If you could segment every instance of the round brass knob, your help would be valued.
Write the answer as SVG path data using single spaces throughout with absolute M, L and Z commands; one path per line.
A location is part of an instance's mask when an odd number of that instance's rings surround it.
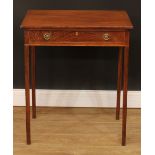
M 43 33 L 43 38 L 46 40 L 50 40 L 51 36 L 51 33 L 45 33 L 44 35 Z
M 110 35 L 107 33 L 106 33 L 103 35 L 103 39 L 106 41 L 110 40 Z

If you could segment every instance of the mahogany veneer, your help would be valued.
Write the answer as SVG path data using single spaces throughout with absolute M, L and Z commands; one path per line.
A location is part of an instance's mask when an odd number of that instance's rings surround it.
M 58 45 L 56 46 L 62 45 L 62 43 L 66 45 L 66 46 L 72 44 L 72 46 L 82 46 L 81 42 L 95 46 L 95 43 L 93 42 L 97 42 L 104 46 L 108 45 L 106 46 L 117 44 L 118 46 L 118 44 L 122 46 L 123 43 L 123 45 L 127 45 L 128 38 L 127 40 L 126 36 L 126 33 L 124 32 L 119 31 L 117 32 L 101 31 L 97 32 L 93 31 L 71 31 L 49 31 L 45 30 L 41 31 L 37 30 L 39 31 L 29 31 L 25 34 L 28 39 L 26 40 L 25 44 L 31 45 L 32 44 L 36 46 L 42 45 L 46 46 Z M 109 40 L 104 40 L 104 35 L 107 35 L 105 34 L 109 34 Z M 44 35 L 46 35 L 47 33 L 50 37 L 49 40 L 45 40 Z
M 121 84 L 123 74 L 123 103 L 122 136 L 122 145 L 126 145 L 126 130 L 127 108 L 127 96 L 128 74 L 128 67 L 129 45 L 129 37 L 130 31 L 133 27 L 131 22 L 126 12 L 125 11 L 91 10 L 32 10 L 28 10 L 26 15 L 21 25 L 24 30 L 24 44 L 25 74 L 25 85 L 26 107 L 26 126 L 27 140 L 27 144 L 31 144 L 30 127 L 30 85 L 29 87 L 30 81 L 30 54 L 31 56 L 32 78 L 32 114 L 33 118 L 36 118 L 35 78 L 35 46 L 115 46 L 119 47 L 118 58 L 118 71 L 117 94 L 116 115 L 116 119 L 119 119 L 120 107 Z M 124 64 L 123 71 L 122 70 L 122 64 Z

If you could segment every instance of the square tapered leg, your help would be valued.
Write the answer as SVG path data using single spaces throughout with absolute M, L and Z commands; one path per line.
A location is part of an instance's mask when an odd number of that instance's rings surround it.
M 122 61 L 123 47 L 119 47 L 118 58 L 118 71 L 117 86 L 117 96 L 116 111 L 116 120 L 119 120 L 120 114 L 120 101 L 121 95 L 122 81 Z
M 36 118 L 36 89 L 35 91 L 36 83 L 36 68 L 35 53 L 35 48 L 33 45 L 31 48 L 31 76 L 32 90 L 32 118 Z
M 128 63 L 129 51 L 129 47 L 125 47 L 124 52 L 124 74 L 123 89 L 123 106 L 122 121 L 122 145 L 125 146 L 126 144 L 126 128 L 127 112 L 127 91 L 128 87 L 127 89 L 128 85 Z
M 25 69 L 25 89 L 26 105 L 26 132 L 27 140 L 27 144 L 31 144 L 30 128 L 30 89 L 29 91 L 30 87 L 29 72 L 29 67 L 30 69 L 29 64 L 29 46 L 24 46 L 24 58 L 25 62 L 24 60 L 25 65 L 24 63 Z

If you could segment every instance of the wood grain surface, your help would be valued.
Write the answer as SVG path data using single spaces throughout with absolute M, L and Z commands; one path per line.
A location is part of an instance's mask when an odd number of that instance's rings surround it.
M 72 41 L 76 42 L 78 41 L 82 42 L 89 41 L 95 41 L 108 42 L 108 41 L 116 43 L 119 42 L 125 42 L 125 32 L 120 32 L 122 31 L 116 32 L 103 32 L 105 31 L 99 32 L 94 32 L 92 31 L 88 32 L 84 31 L 80 32 L 76 31 L 49 31 L 45 30 L 43 31 L 29 31 L 29 40 L 32 42 L 56 42 L 54 41 L 61 42 L 67 42 Z M 45 35 L 43 34 L 50 34 L 50 38 L 49 40 L 45 40 L 43 36 Z M 110 39 L 108 40 L 104 40 L 104 34 L 108 34 L 110 37 Z
M 110 28 L 115 29 L 113 28 L 128 29 L 132 29 L 133 27 L 131 22 L 126 12 L 124 11 L 117 11 L 99 10 L 28 10 L 26 15 L 21 25 L 21 28 L 29 28 L 27 29 L 39 28 L 43 29 L 44 28 L 90 28 Z
M 128 145 L 124 147 L 121 144 L 121 124 L 122 116 L 117 122 L 115 119 L 115 109 L 93 108 L 37 108 L 37 120 L 35 119 L 32 120 L 32 145 L 26 145 L 25 136 L 25 107 L 14 107 L 14 155 L 140 155 L 140 109 L 128 109 L 127 137 Z

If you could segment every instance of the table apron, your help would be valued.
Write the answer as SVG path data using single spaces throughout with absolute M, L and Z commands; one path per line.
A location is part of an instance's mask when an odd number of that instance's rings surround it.
M 99 46 L 118 47 L 124 47 L 129 46 L 129 31 L 112 31 L 114 30 L 108 31 L 102 31 L 98 32 L 94 31 L 64 31 L 56 30 L 58 31 L 46 30 L 26 30 L 25 32 L 24 30 L 24 35 L 25 41 L 24 39 L 24 44 L 30 46 Z

